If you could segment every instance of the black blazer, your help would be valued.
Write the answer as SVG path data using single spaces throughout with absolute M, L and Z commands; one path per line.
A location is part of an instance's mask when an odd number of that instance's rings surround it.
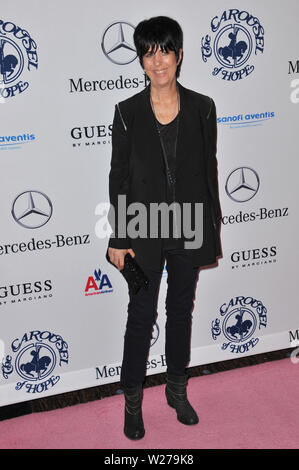
M 115 107 L 112 131 L 112 148 L 111 169 L 109 175 L 109 190 L 110 202 L 115 210 L 115 221 L 110 207 L 108 219 L 113 231 L 110 237 L 109 246 L 115 248 L 132 248 L 135 253 L 135 259 L 142 266 L 159 272 L 163 267 L 162 248 L 162 238 L 119 238 L 118 233 L 118 195 L 125 194 L 127 199 L 127 205 L 133 202 L 143 202 L 146 206 L 151 202 L 161 203 L 165 201 L 166 183 L 163 154 L 150 101 L 150 84 L 144 90 L 119 103 Z M 219 199 L 216 152 L 217 125 L 215 104 L 211 98 L 188 89 L 177 82 L 180 95 L 180 114 L 176 161 L 176 200 L 180 205 L 184 202 L 204 202 L 204 240 L 201 248 L 185 250 L 195 267 L 215 263 L 217 256 L 221 256 L 220 235 L 221 210 Z M 183 240 L 189 239 L 182 235 Z M 134 216 L 128 216 L 127 221 Z M 194 213 L 191 218 L 194 222 Z

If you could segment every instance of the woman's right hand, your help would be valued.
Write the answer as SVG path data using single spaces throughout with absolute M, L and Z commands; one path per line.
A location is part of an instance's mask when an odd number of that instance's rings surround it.
M 109 247 L 108 249 L 108 253 L 110 260 L 117 268 L 117 269 L 122 270 L 124 267 L 124 258 L 127 253 L 130 253 L 134 259 L 135 255 L 134 251 L 130 248 L 131 249 L 117 249 Z

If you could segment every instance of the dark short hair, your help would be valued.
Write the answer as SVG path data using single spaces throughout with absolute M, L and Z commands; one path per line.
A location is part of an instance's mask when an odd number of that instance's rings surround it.
M 167 52 L 170 50 L 175 52 L 176 60 L 179 60 L 179 51 L 183 46 L 183 32 L 178 22 L 171 18 L 164 16 L 157 16 L 140 22 L 135 29 L 134 34 L 134 41 L 137 53 L 140 63 L 143 69 L 143 57 L 149 49 L 151 47 L 154 51 L 160 46 L 161 50 Z M 176 77 L 179 77 L 182 60 L 181 61 L 177 68 Z

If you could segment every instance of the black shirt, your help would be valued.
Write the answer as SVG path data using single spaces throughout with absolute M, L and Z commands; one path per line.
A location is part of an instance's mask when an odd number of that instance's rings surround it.
M 168 165 L 172 175 L 175 175 L 176 171 L 175 146 L 176 142 L 177 124 L 178 116 L 169 123 L 167 124 L 162 124 L 157 121 L 157 125 L 160 132 L 160 135 L 163 140 L 165 151 L 167 157 Z M 164 249 L 176 249 L 183 248 L 183 244 L 181 238 L 173 238 L 173 211 L 169 210 L 169 238 L 162 238 L 162 244 Z M 170 204 L 175 201 L 175 184 L 173 193 L 173 188 L 170 188 L 166 181 L 166 202 Z M 166 178 L 166 172 L 165 175 Z

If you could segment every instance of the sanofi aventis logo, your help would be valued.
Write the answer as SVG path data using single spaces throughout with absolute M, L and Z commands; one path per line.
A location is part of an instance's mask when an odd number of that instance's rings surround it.
M 13 135 L 0 135 L 0 150 L 18 149 L 22 148 L 22 145 L 29 143 L 31 143 L 36 140 L 36 138 L 35 134 L 31 133 L 21 133 L 23 134 Z
M 267 121 L 274 119 L 275 115 L 274 111 L 271 112 L 267 111 L 268 112 L 254 113 L 241 114 L 235 115 L 231 115 L 219 116 L 217 119 L 218 124 L 226 125 L 231 128 L 251 127 L 254 126 L 261 126 Z

